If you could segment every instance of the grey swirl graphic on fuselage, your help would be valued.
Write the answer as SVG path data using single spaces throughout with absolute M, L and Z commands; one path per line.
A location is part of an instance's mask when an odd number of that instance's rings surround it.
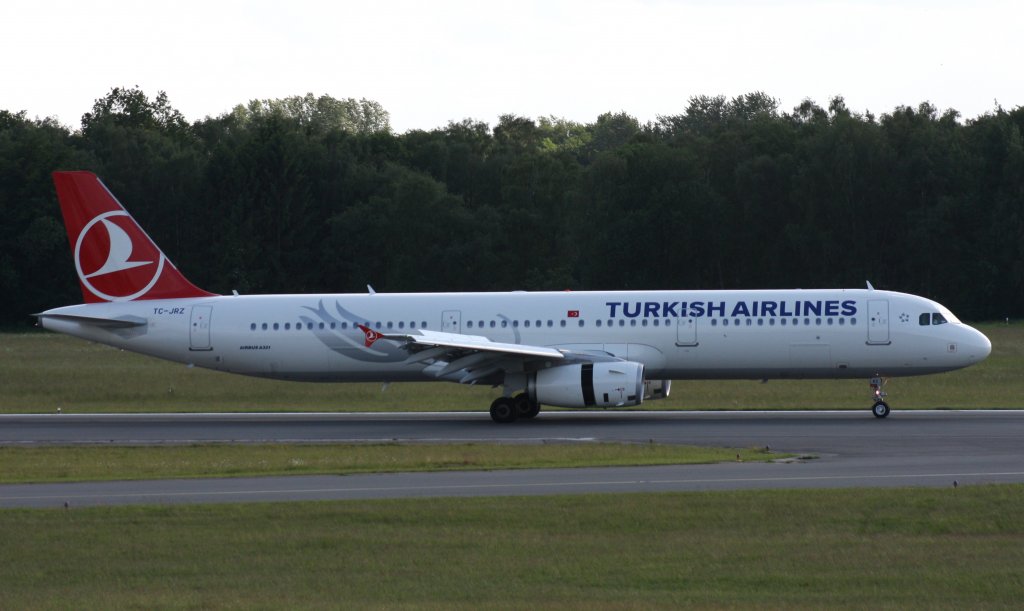
M 500 314 L 495 315 L 500 319 L 506 322 L 508 328 L 511 328 L 514 336 L 514 344 L 521 344 L 521 338 L 520 333 L 518 327 L 514 325 L 511 319 L 507 316 L 499 313 Z
M 304 323 L 324 323 L 326 328 L 322 329 L 314 324 L 313 332 L 317 339 L 332 351 L 347 358 L 364 362 L 391 363 L 404 361 L 408 356 L 408 352 L 394 342 L 386 340 L 375 342 L 372 347 L 365 346 L 365 336 L 356 325 L 362 324 L 370 328 L 371 324 L 365 317 L 361 317 L 346 309 L 336 302 L 335 306 L 339 319 L 332 315 L 325 307 L 322 299 L 316 308 L 303 306 L 317 317 L 316 319 L 304 315 L 299 317 Z M 342 322 L 347 323 L 346 328 L 341 328 Z M 336 328 L 330 329 L 332 322 Z

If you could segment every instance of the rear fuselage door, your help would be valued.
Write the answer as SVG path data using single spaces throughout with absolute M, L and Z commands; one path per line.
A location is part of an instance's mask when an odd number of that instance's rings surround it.
M 205 351 L 212 350 L 210 331 L 210 324 L 212 313 L 212 306 L 192 306 L 190 322 L 190 350 L 197 351 Z

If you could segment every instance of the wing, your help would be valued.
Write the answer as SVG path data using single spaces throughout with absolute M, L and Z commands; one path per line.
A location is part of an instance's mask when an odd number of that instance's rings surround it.
M 620 360 L 606 353 L 584 353 L 550 347 L 495 342 L 482 336 L 441 332 L 422 329 L 405 333 L 383 333 L 358 324 L 365 336 L 367 347 L 382 339 L 402 342 L 409 353 L 408 363 L 425 363 L 424 372 L 439 378 L 470 384 L 483 383 L 502 384 L 505 370 L 528 371 L 557 362 Z

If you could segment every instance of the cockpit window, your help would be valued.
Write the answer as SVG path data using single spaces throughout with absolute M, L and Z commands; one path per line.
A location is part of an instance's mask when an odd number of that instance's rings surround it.
M 940 313 L 922 313 L 919 318 L 919 323 L 921 326 L 946 324 L 949 321 Z

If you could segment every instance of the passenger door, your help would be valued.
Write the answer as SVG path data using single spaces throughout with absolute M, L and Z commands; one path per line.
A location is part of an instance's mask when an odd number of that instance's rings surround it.
M 868 300 L 868 344 L 886 345 L 890 343 L 889 322 L 889 304 L 887 300 Z

